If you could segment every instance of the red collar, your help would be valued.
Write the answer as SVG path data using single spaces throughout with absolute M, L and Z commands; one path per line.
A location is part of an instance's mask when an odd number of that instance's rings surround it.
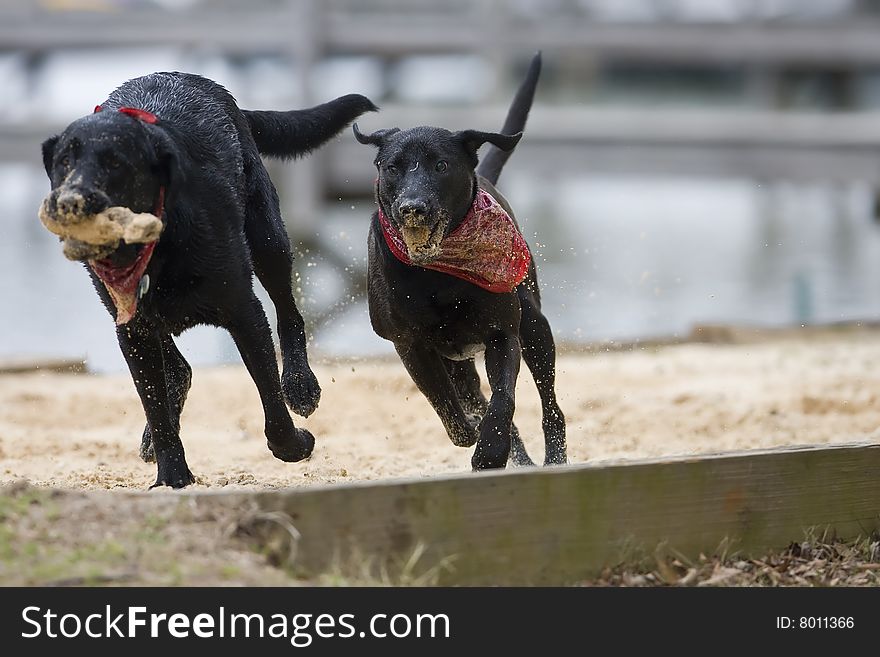
M 423 267 L 458 277 L 491 292 L 498 293 L 508 293 L 514 290 L 526 276 L 531 259 L 529 249 L 516 224 L 499 203 L 485 190 L 479 189 L 471 208 L 459 226 L 441 241 L 439 257 Z M 408 265 L 413 266 L 401 233 L 388 219 L 379 208 L 379 221 L 386 244 L 397 259 Z
M 149 124 L 154 124 L 158 122 L 158 117 L 154 114 L 145 110 L 128 107 L 120 107 L 118 111 Z M 102 112 L 103 108 L 101 105 L 96 105 L 94 109 L 94 113 Z

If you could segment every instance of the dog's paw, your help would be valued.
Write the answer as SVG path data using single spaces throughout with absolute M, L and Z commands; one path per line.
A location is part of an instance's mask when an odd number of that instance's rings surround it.
M 147 424 L 144 429 L 142 436 L 141 444 L 139 450 L 139 456 L 143 461 L 148 463 L 155 462 L 156 458 L 149 424 Z
M 267 444 L 272 454 L 278 459 L 287 462 L 295 462 L 303 460 L 311 456 L 315 444 L 315 440 L 312 434 L 307 430 L 298 428 L 294 428 L 293 438 L 282 440 L 268 440 Z
M 524 445 L 518 434 L 512 432 L 511 443 L 511 447 L 509 455 L 509 460 L 510 464 L 519 467 L 534 467 L 537 465 L 528 454 Z
M 168 486 L 175 489 L 179 489 L 195 483 L 195 479 L 188 467 L 182 454 L 178 457 L 167 457 L 158 459 L 158 469 L 156 482 L 149 488 L 152 489 L 162 486 Z
M 473 472 L 493 469 L 505 469 L 508 458 L 507 454 L 500 452 L 492 454 L 475 452 L 471 460 Z
M 501 469 L 505 467 L 510 453 L 510 441 L 509 440 L 494 440 L 490 443 L 485 440 L 479 440 L 471 460 L 473 471 L 492 469 Z
M 315 411 L 319 403 L 321 393 L 321 389 L 317 379 L 309 367 L 305 366 L 299 369 L 285 368 L 281 381 L 284 398 L 291 411 L 302 417 L 307 417 Z
M 544 463 L 545 466 L 566 465 L 568 462 L 565 448 L 559 449 L 554 449 L 551 447 L 546 453 Z
M 458 447 L 470 447 L 476 444 L 479 437 L 481 418 L 478 414 L 465 413 L 465 418 L 467 422 L 467 426 L 463 427 L 457 426 L 449 427 L 447 430 L 449 437 L 453 444 Z

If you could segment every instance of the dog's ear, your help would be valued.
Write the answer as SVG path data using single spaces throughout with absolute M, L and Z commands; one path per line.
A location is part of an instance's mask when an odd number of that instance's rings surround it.
M 160 180 L 164 186 L 168 187 L 175 186 L 179 186 L 183 178 L 183 173 L 179 163 L 179 159 L 177 154 L 170 151 L 158 153 L 157 162 L 157 168 Z
M 153 166 L 161 187 L 164 191 L 164 202 L 165 208 L 174 208 L 182 191 L 185 187 L 185 177 L 180 155 L 171 143 L 157 148 L 155 164 Z
M 521 138 L 523 133 L 519 132 L 513 135 L 507 135 L 499 133 L 495 133 L 472 130 L 464 130 L 455 134 L 455 136 L 467 151 L 473 154 L 486 142 L 490 143 L 505 152 L 510 151 L 517 145 Z
M 42 156 L 45 169 L 48 175 L 51 177 L 55 150 L 59 138 L 57 135 L 45 140 L 42 144 Z
M 394 128 L 378 130 L 368 135 L 361 133 L 356 122 L 352 127 L 355 136 L 358 142 L 362 144 L 380 147 L 386 138 L 400 131 L 399 128 Z
M 179 187 L 183 182 L 184 177 L 181 159 L 175 144 L 162 130 L 150 129 L 149 133 L 154 146 L 155 155 L 154 170 L 162 185 L 169 188 Z

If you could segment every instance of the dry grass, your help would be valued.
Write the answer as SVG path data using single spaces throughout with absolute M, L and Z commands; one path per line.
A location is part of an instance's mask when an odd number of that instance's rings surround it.
M 626 564 L 607 570 L 598 578 L 583 584 L 595 586 L 730 586 L 739 587 L 784 586 L 831 587 L 880 586 L 880 534 L 875 533 L 855 540 L 843 541 L 810 532 L 801 542 L 793 542 L 785 550 L 760 558 L 745 558 L 735 555 L 727 555 L 722 547 L 714 557 L 701 556 L 695 562 L 679 556 L 655 556 L 652 567 L 634 569 Z

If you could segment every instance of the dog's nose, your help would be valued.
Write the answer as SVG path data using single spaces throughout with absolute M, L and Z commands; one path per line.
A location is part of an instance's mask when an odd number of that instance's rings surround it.
M 412 199 L 406 199 L 399 204 L 399 213 L 404 216 L 412 215 L 425 216 L 428 214 L 428 209 L 427 204 L 423 201 Z
M 60 192 L 56 199 L 56 206 L 59 212 L 66 214 L 83 214 L 85 209 L 86 201 L 85 197 L 77 190 L 72 190 L 68 189 Z
M 64 214 L 79 215 L 85 215 L 96 214 L 104 210 L 110 206 L 110 201 L 106 194 L 98 190 L 89 190 L 84 192 L 81 188 L 62 188 L 57 195 L 55 202 L 56 207 L 59 212 Z

